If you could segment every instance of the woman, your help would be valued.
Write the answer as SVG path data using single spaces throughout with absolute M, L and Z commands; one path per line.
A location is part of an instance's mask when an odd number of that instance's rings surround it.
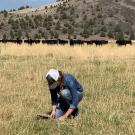
M 61 120 L 59 121 L 63 121 L 67 118 L 71 116 L 73 116 L 73 117 L 78 115 L 79 111 L 78 105 L 81 100 L 82 100 L 83 94 L 83 88 L 82 86 L 76 79 L 73 75 L 65 73 L 62 73 L 62 72 L 55 69 L 50 69 L 47 74 L 46 77 L 48 84 L 51 96 L 52 106 L 52 111 L 50 115 L 50 118 L 53 119 L 55 118 Z

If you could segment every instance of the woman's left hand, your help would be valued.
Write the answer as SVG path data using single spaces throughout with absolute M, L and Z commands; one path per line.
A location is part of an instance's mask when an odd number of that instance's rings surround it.
M 66 117 L 64 116 L 62 116 L 58 119 L 61 121 L 65 121 Z

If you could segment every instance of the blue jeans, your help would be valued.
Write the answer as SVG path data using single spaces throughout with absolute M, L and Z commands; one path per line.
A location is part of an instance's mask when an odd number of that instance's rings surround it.
M 66 105 L 67 104 L 69 107 L 70 105 L 70 103 L 72 99 L 72 97 L 69 89 L 66 89 L 62 90 L 60 94 L 62 98 Z M 58 103 L 56 109 L 56 114 L 55 115 L 56 119 L 62 116 L 63 114 L 64 116 L 65 111 L 63 111 L 62 106 L 61 107 L 60 103 Z M 82 99 L 83 97 L 83 92 L 81 92 L 77 91 L 79 99 L 79 103 Z M 64 104 L 63 103 L 63 105 L 64 105 Z

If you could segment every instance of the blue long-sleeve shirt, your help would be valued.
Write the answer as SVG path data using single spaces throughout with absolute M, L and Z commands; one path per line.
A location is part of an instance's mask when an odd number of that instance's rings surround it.
M 77 91 L 82 92 L 83 92 L 83 88 L 82 86 L 73 75 L 65 73 L 64 74 L 64 83 L 63 85 L 64 89 L 69 89 L 69 90 L 71 94 L 72 98 L 70 106 L 70 108 L 74 109 L 78 107 L 77 106 L 79 102 L 78 95 Z M 52 105 L 56 105 L 58 100 L 58 94 L 60 90 L 60 88 L 58 87 L 54 90 L 55 89 L 51 90 L 50 88 L 51 97 Z

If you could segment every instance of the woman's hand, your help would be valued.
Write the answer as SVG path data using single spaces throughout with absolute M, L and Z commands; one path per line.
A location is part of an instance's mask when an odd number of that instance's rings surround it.
M 52 111 L 50 117 L 50 119 L 54 119 L 55 118 L 56 110 L 56 105 L 53 105 L 52 107 Z
M 57 112 L 53 111 L 52 112 L 50 116 L 50 119 L 54 119 L 55 117 L 55 113 Z
M 58 119 L 62 122 L 65 121 L 66 117 L 64 116 L 62 116 Z
M 65 121 L 65 120 L 73 111 L 73 109 L 69 108 L 65 114 L 58 119 L 61 121 Z

